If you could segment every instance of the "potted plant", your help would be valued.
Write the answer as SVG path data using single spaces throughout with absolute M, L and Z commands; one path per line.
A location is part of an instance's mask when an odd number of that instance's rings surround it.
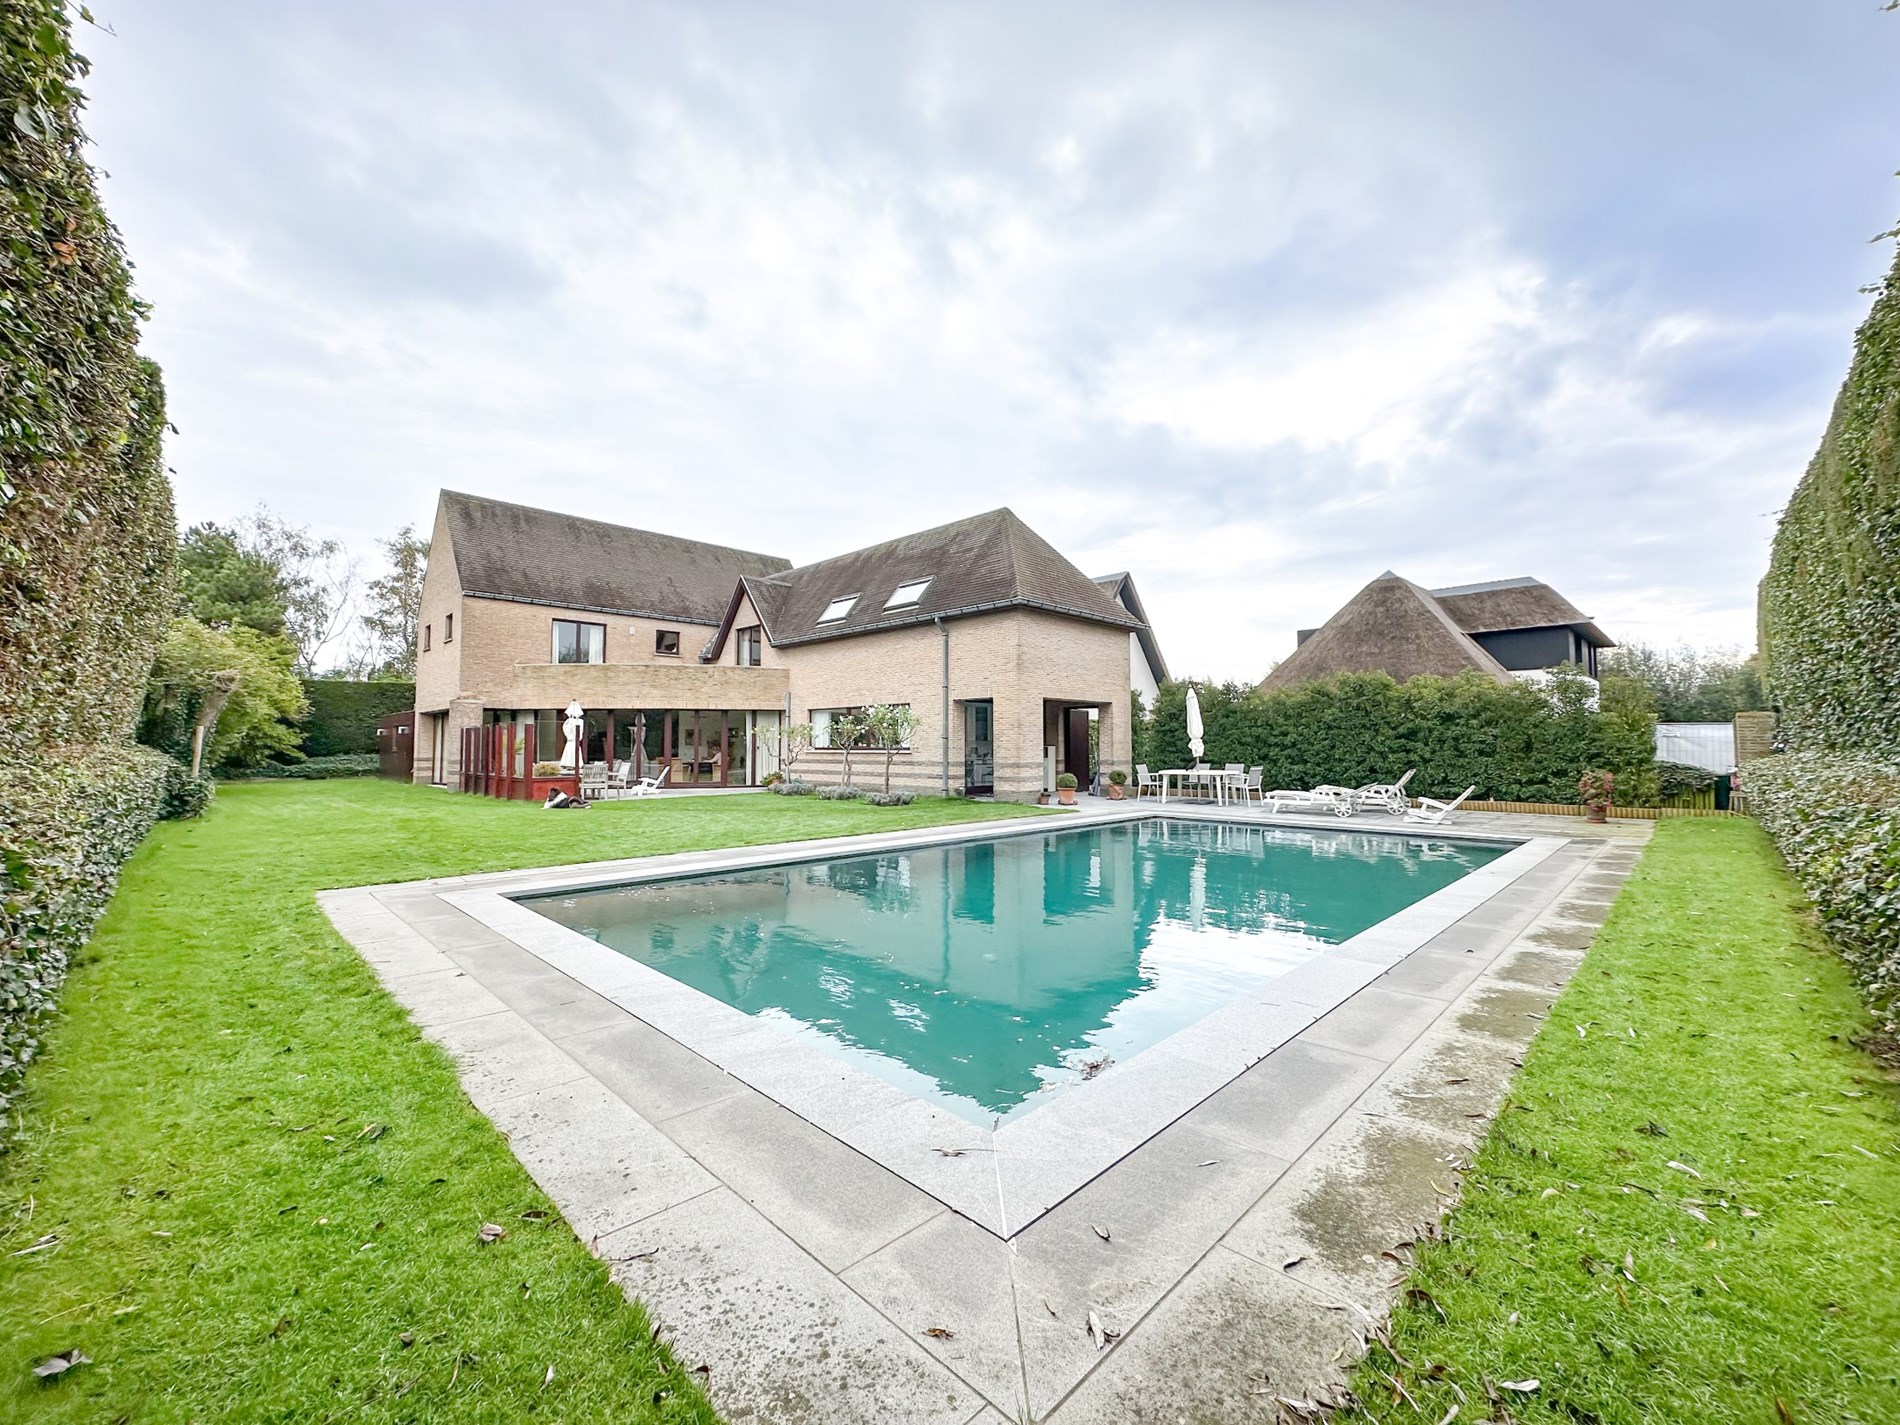
M 1051 793 L 1045 788 L 1038 793 L 1037 804 L 1041 806 L 1049 805 Z
M 1120 800 L 1125 799 L 1125 785 L 1127 781 L 1127 774 L 1124 770 L 1117 768 L 1110 771 L 1107 776 L 1108 788 L 1108 797 L 1112 800 Z
M 1062 805 L 1073 805 L 1075 801 L 1075 792 L 1079 782 L 1073 773 L 1064 772 L 1058 775 L 1056 779 L 1058 802 Z
M 1587 821 L 1597 823 L 1606 823 L 1608 810 L 1613 800 L 1614 776 L 1609 770 L 1587 771 L 1579 781 L 1578 787 L 1586 812 Z

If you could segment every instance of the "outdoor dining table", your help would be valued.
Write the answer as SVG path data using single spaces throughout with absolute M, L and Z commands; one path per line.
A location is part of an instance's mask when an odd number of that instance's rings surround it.
M 1164 805 L 1168 799 L 1170 779 L 1174 781 L 1178 795 L 1186 795 L 1186 788 L 1190 785 L 1206 784 L 1206 796 L 1224 806 L 1227 793 L 1243 774 L 1231 773 L 1224 769 L 1206 768 L 1184 769 L 1162 769 L 1158 774 L 1161 786 L 1160 801 Z

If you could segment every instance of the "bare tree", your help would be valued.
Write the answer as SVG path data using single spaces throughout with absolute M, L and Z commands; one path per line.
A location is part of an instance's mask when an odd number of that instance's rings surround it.
M 369 643 L 361 659 L 365 672 L 414 677 L 422 590 L 430 542 L 417 536 L 413 524 L 378 542 L 390 566 L 388 573 L 369 581 L 366 587 L 366 609 L 359 621 Z
M 239 521 L 234 529 L 240 548 L 274 568 L 284 605 L 287 632 L 297 651 L 296 665 L 299 675 L 314 677 L 326 650 L 349 630 L 359 568 L 339 541 L 317 539 L 308 527 L 290 524 L 261 504 L 251 515 Z

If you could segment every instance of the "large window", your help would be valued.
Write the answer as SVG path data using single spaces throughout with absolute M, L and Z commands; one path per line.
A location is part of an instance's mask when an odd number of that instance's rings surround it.
M 605 625 L 568 620 L 557 619 L 552 621 L 552 661 L 561 664 L 598 664 L 604 662 Z
M 863 706 L 811 710 L 810 720 L 813 731 L 812 747 L 823 749 L 831 749 L 845 745 L 834 738 L 834 723 L 843 718 L 862 715 L 867 709 Z M 854 748 L 876 747 L 881 745 L 868 734 L 862 732 L 850 745 Z M 907 736 L 897 747 L 909 751 L 910 743 Z
M 736 631 L 737 666 L 750 667 L 762 666 L 762 626 L 752 626 Z

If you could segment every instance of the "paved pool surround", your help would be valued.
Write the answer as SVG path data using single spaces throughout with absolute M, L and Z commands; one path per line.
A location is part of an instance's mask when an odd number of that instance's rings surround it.
M 1270 1394 L 1300 1395 L 1334 1383 L 1383 1302 L 1358 1262 L 1328 1260 L 1369 1227 L 1367 1262 L 1398 1244 L 1397 1205 L 1429 1222 L 1443 1202 L 1408 1203 L 1423 1181 L 1443 1192 L 1507 1084 L 1515 1046 L 1527 1041 L 1650 830 L 1643 823 L 1585 830 L 1564 819 L 1471 815 L 1428 831 L 1383 819 L 1277 819 L 1290 827 L 1515 842 L 1505 855 L 995 1131 L 973 1124 L 515 903 L 514 897 L 1050 832 L 1043 818 L 327 892 L 319 899 L 423 1030 L 456 1057 L 465 1087 L 582 1236 L 667 1325 L 685 1356 L 711 1364 L 714 1399 L 767 1420 L 1142 1419 L 1143 1400 L 1212 1373 L 1235 1419 L 1270 1418 Z M 1260 814 L 1108 804 L 1081 813 L 1089 820 L 1263 820 Z M 1223 1319 L 1270 1308 L 1280 1329 L 1265 1343 Z M 1085 1330 L 1091 1309 L 1120 1339 L 1099 1352 Z M 1467 1105 L 1448 1123 L 1423 1106 L 1449 1096 Z

